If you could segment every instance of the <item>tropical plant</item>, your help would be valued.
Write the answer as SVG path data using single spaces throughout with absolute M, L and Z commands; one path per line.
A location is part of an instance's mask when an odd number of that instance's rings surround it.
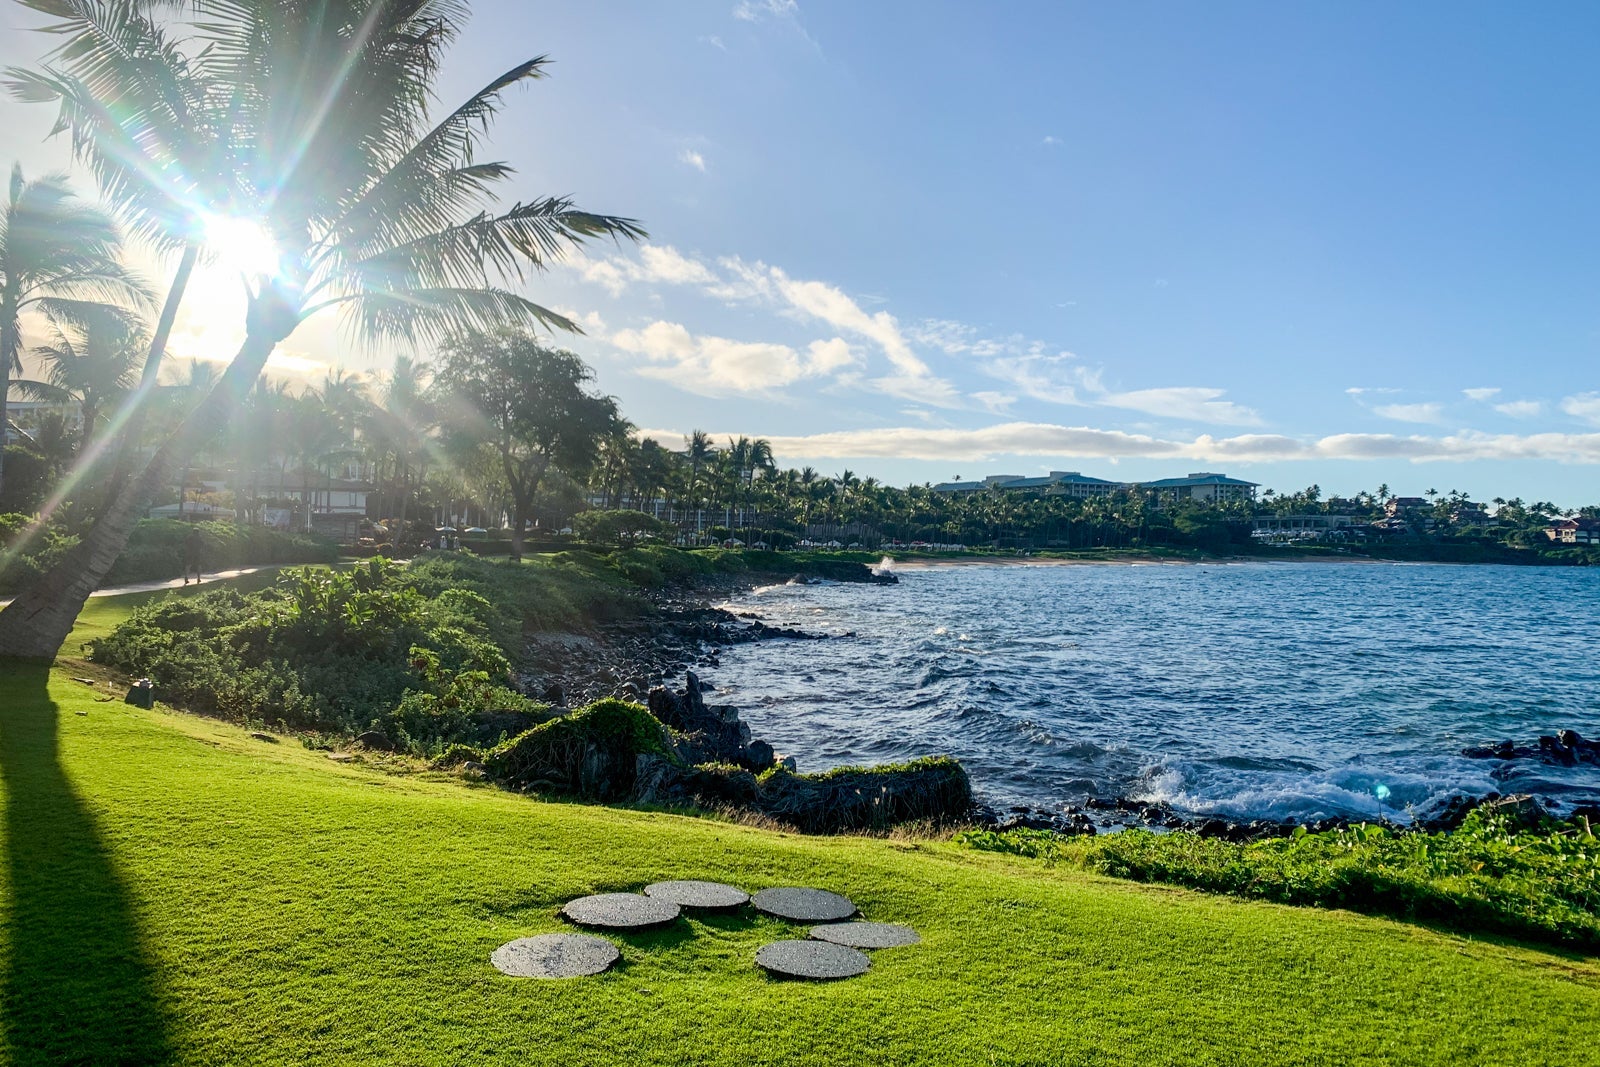
M 221 219 L 256 228 L 275 242 L 278 263 L 246 279 L 245 339 L 217 385 L 112 500 L 70 558 L 0 612 L 0 653 L 37 658 L 54 656 L 87 596 L 112 565 L 136 519 L 139 504 L 165 485 L 179 458 L 213 437 L 257 379 L 274 348 L 317 312 L 341 312 L 350 331 L 369 341 L 432 341 L 466 330 L 538 324 L 577 331 L 575 323 L 507 287 L 589 237 L 643 237 L 632 220 L 583 212 L 565 197 L 540 198 L 494 212 L 492 190 L 512 174 L 509 165 L 476 158 L 506 89 L 544 74 L 543 57 L 517 64 L 435 123 L 429 109 L 445 51 L 458 32 L 465 5 L 451 0 L 325 0 L 316 4 L 259 0 L 193 0 L 170 32 L 155 20 L 168 7 L 149 0 L 26 0 L 55 17 L 69 44 L 44 71 L 12 73 L 12 87 L 24 99 L 59 103 L 61 124 L 100 181 L 103 194 L 148 232 L 187 250 Z M 195 123 L 195 136 L 142 135 L 172 120 Z M 167 176 L 173 173 L 198 175 L 179 188 Z
M 73 309 L 70 315 L 48 314 L 52 333 L 51 343 L 32 347 L 29 352 L 44 372 L 42 379 L 18 379 L 13 385 L 25 396 L 35 400 L 77 402 L 81 412 L 80 451 L 94 440 L 102 413 L 114 407 L 137 382 L 139 370 L 147 350 L 148 338 L 143 326 L 125 311 L 105 304 Z
M 21 370 L 23 315 L 29 312 L 44 312 L 58 328 L 69 327 L 108 302 L 144 303 L 148 297 L 140 283 L 120 262 L 121 238 L 114 221 L 105 213 L 75 198 L 65 178 L 56 174 L 28 182 L 19 164 L 13 167 L 0 224 L 0 387 L 0 440 L 7 424 L 7 402 L 12 376 Z M 0 465 L 0 486 L 4 472 Z
M 601 444 L 616 433 L 621 422 L 615 399 L 587 391 L 594 372 L 574 353 L 548 346 L 524 331 L 503 330 L 461 336 L 446 344 L 434 381 L 458 450 L 486 449 L 497 457 L 511 504 L 511 553 L 514 560 L 521 557 L 526 525 L 534 517 L 536 499 L 553 469 L 578 478 L 587 474 Z

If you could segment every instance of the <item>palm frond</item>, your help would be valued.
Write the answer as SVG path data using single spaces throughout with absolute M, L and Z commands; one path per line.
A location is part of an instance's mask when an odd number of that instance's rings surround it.
M 509 290 L 491 287 L 410 288 L 402 291 L 360 293 L 337 299 L 324 306 L 339 306 L 346 324 L 357 337 L 370 343 L 403 342 L 433 344 L 458 334 L 539 325 L 554 330 L 581 333 L 581 329 L 568 318 Z

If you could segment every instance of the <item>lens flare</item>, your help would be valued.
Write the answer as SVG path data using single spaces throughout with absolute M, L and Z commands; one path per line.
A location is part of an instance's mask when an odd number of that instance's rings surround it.
M 205 220 L 205 241 L 207 249 L 215 258 L 220 267 L 250 278 L 265 278 L 277 275 L 280 268 L 280 254 L 273 237 L 260 223 L 249 219 L 227 216 L 212 216 Z

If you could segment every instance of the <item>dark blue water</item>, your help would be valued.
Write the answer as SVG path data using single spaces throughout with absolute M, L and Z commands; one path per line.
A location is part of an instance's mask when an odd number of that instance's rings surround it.
M 1124 795 L 1238 817 L 1386 816 L 1402 819 L 1455 792 L 1533 791 L 1562 803 L 1600 792 L 1600 775 L 1594 767 L 1567 769 L 1464 759 L 1461 747 L 1508 738 L 1526 741 L 1563 727 L 1600 737 L 1600 570 L 1474 566 L 1249 563 L 1222 565 L 952 566 L 901 569 L 898 587 L 836 584 L 768 587 L 732 603 L 775 624 L 857 636 L 821 642 L 771 642 L 729 649 L 709 676 L 724 700 L 741 706 L 755 733 L 811 770 L 946 752 L 963 760 L 980 791 L 994 801 L 1070 802 L 1092 795 Z

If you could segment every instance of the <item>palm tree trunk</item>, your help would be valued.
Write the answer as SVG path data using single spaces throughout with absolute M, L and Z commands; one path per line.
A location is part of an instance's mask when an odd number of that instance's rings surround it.
M 109 484 L 108 501 L 119 495 L 131 474 L 135 451 L 141 438 L 150 396 L 158 382 L 161 364 L 173 326 L 200 251 L 200 244 L 190 243 L 185 246 L 151 339 L 139 386 L 132 399 L 133 408 L 124 430 L 117 464 Z
M 110 495 L 105 509 L 82 539 L 58 564 L 20 592 L 14 601 L 0 612 L 0 657 L 41 660 L 53 659 L 71 631 L 84 603 L 116 562 L 139 518 L 143 504 L 166 484 L 181 458 L 194 454 L 220 431 L 238 402 L 254 384 L 278 340 L 273 335 L 248 335 L 236 356 L 210 392 L 154 454 L 138 478 Z
M 12 369 L 10 354 L 16 350 L 18 341 L 16 321 L 17 311 L 15 295 L 9 291 L 18 283 L 13 279 L 8 279 L 6 296 L 0 303 L 0 359 L 4 364 L 0 369 L 0 489 L 3 489 L 4 465 L 4 446 L 9 435 L 8 403 Z

